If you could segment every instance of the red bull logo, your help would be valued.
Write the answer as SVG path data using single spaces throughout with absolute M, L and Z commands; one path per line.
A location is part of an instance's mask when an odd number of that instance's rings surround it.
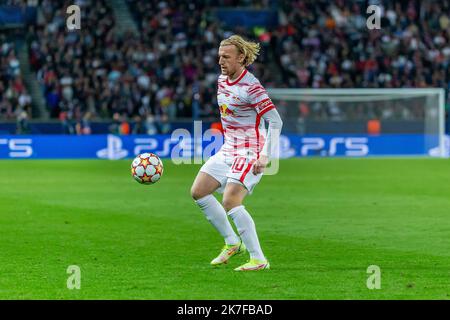
M 229 108 L 226 104 L 222 104 L 221 106 L 220 104 L 219 110 L 220 108 L 220 113 L 222 117 L 230 116 L 234 116 L 234 111 Z

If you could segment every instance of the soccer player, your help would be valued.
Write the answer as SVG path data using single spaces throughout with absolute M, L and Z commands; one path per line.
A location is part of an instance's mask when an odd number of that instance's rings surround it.
M 233 270 L 242 271 L 269 269 L 270 265 L 261 248 L 253 219 L 242 204 L 246 194 L 251 194 L 255 186 L 260 180 L 272 154 L 272 150 L 276 150 L 278 146 L 279 135 L 282 127 L 282 121 L 266 91 L 257 78 L 245 68 L 253 63 L 257 56 L 260 48 L 259 44 L 247 41 L 236 34 L 221 42 L 218 53 L 221 72 L 218 81 L 217 97 L 224 134 L 224 143 L 220 150 L 202 166 L 191 188 L 191 195 L 210 222 L 224 238 L 225 245 L 219 255 L 210 262 L 214 266 L 226 263 L 233 256 L 248 251 L 251 260 Z M 212 195 L 214 191 L 223 192 L 223 199 L 222 204 Z M 226 215 L 230 216 L 236 226 L 239 236 L 234 231 Z M 265 122 L 268 121 L 268 129 L 266 134 Z

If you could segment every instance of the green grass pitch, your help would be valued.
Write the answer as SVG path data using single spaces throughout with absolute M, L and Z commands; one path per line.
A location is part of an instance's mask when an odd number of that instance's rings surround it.
M 265 176 L 245 204 L 255 221 L 263 248 L 271 263 L 272 270 L 252 273 L 237 273 L 232 269 L 245 261 L 247 257 L 234 257 L 227 266 L 212 268 L 209 263 L 223 245 L 222 240 L 190 198 L 190 186 L 198 170 L 198 165 L 175 166 L 166 159 L 164 177 L 154 186 L 140 185 L 131 179 L 129 168 L 131 161 L 42 161 L 0 161 L 0 299 L 449 299 L 450 292 L 450 161 L 440 159 L 316 159 L 284 159 L 276 176 Z M 81 271 L 81 290 L 69 290 L 66 285 L 68 265 L 78 265 Z M 378 265 L 381 271 L 381 289 L 369 290 L 366 285 L 369 265 Z

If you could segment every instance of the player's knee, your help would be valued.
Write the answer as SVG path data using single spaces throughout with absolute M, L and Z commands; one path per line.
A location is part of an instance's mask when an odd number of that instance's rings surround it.
M 191 189 L 191 196 L 194 200 L 198 200 L 206 196 L 206 193 L 205 195 L 203 191 L 196 187 L 194 185 Z
M 242 204 L 238 201 L 232 198 L 224 198 L 222 202 L 222 204 L 226 212 L 227 212 L 236 207 Z
M 200 195 L 197 188 L 193 187 L 191 187 L 190 194 L 191 192 L 191 196 L 194 200 L 198 200 L 200 197 Z

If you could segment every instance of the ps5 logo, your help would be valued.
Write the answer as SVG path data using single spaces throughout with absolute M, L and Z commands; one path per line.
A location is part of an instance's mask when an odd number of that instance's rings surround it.
M 131 153 L 135 155 L 146 152 L 156 152 L 159 156 L 164 157 L 170 154 L 170 146 L 173 142 L 169 139 L 164 140 L 161 150 L 157 150 L 159 146 L 158 139 L 149 137 L 147 138 L 137 138 L 133 140 L 134 145 L 134 149 L 128 149 L 132 151 L 129 151 L 123 148 L 123 142 L 121 138 L 113 135 L 107 135 L 107 147 L 96 152 L 98 158 L 113 160 L 117 160 L 125 158 Z
M 128 151 L 124 149 L 122 149 L 123 144 L 121 138 L 117 137 L 113 135 L 108 135 L 107 138 L 107 147 L 104 149 L 99 150 L 97 153 L 97 157 L 104 159 L 115 160 L 121 159 L 126 157 L 128 155 Z
M 8 156 L 12 158 L 29 158 L 33 154 L 33 150 L 31 145 L 33 140 L 29 139 L 0 139 L 0 146 L 3 145 L 7 145 L 9 150 L 9 152 Z
M 288 137 L 284 135 L 280 135 L 279 142 L 279 157 L 282 158 L 287 158 L 294 157 L 296 153 L 296 151 L 295 149 L 291 147 L 291 143 Z
M 368 139 L 363 137 L 362 138 L 352 137 L 335 137 L 330 139 L 328 145 L 326 144 L 326 140 L 322 138 L 318 137 L 312 137 L 310 138 L 302 138 L 302 142 L 301 153 L 302 156 L 314 155 L 325 156 L 332 156 L 342 154 L 342 153 L 338 151 L 343 151 L 343 155 L 348 156 L 355 156 L 355 157 L 368 155 L 369 151 L 368 143 Z

